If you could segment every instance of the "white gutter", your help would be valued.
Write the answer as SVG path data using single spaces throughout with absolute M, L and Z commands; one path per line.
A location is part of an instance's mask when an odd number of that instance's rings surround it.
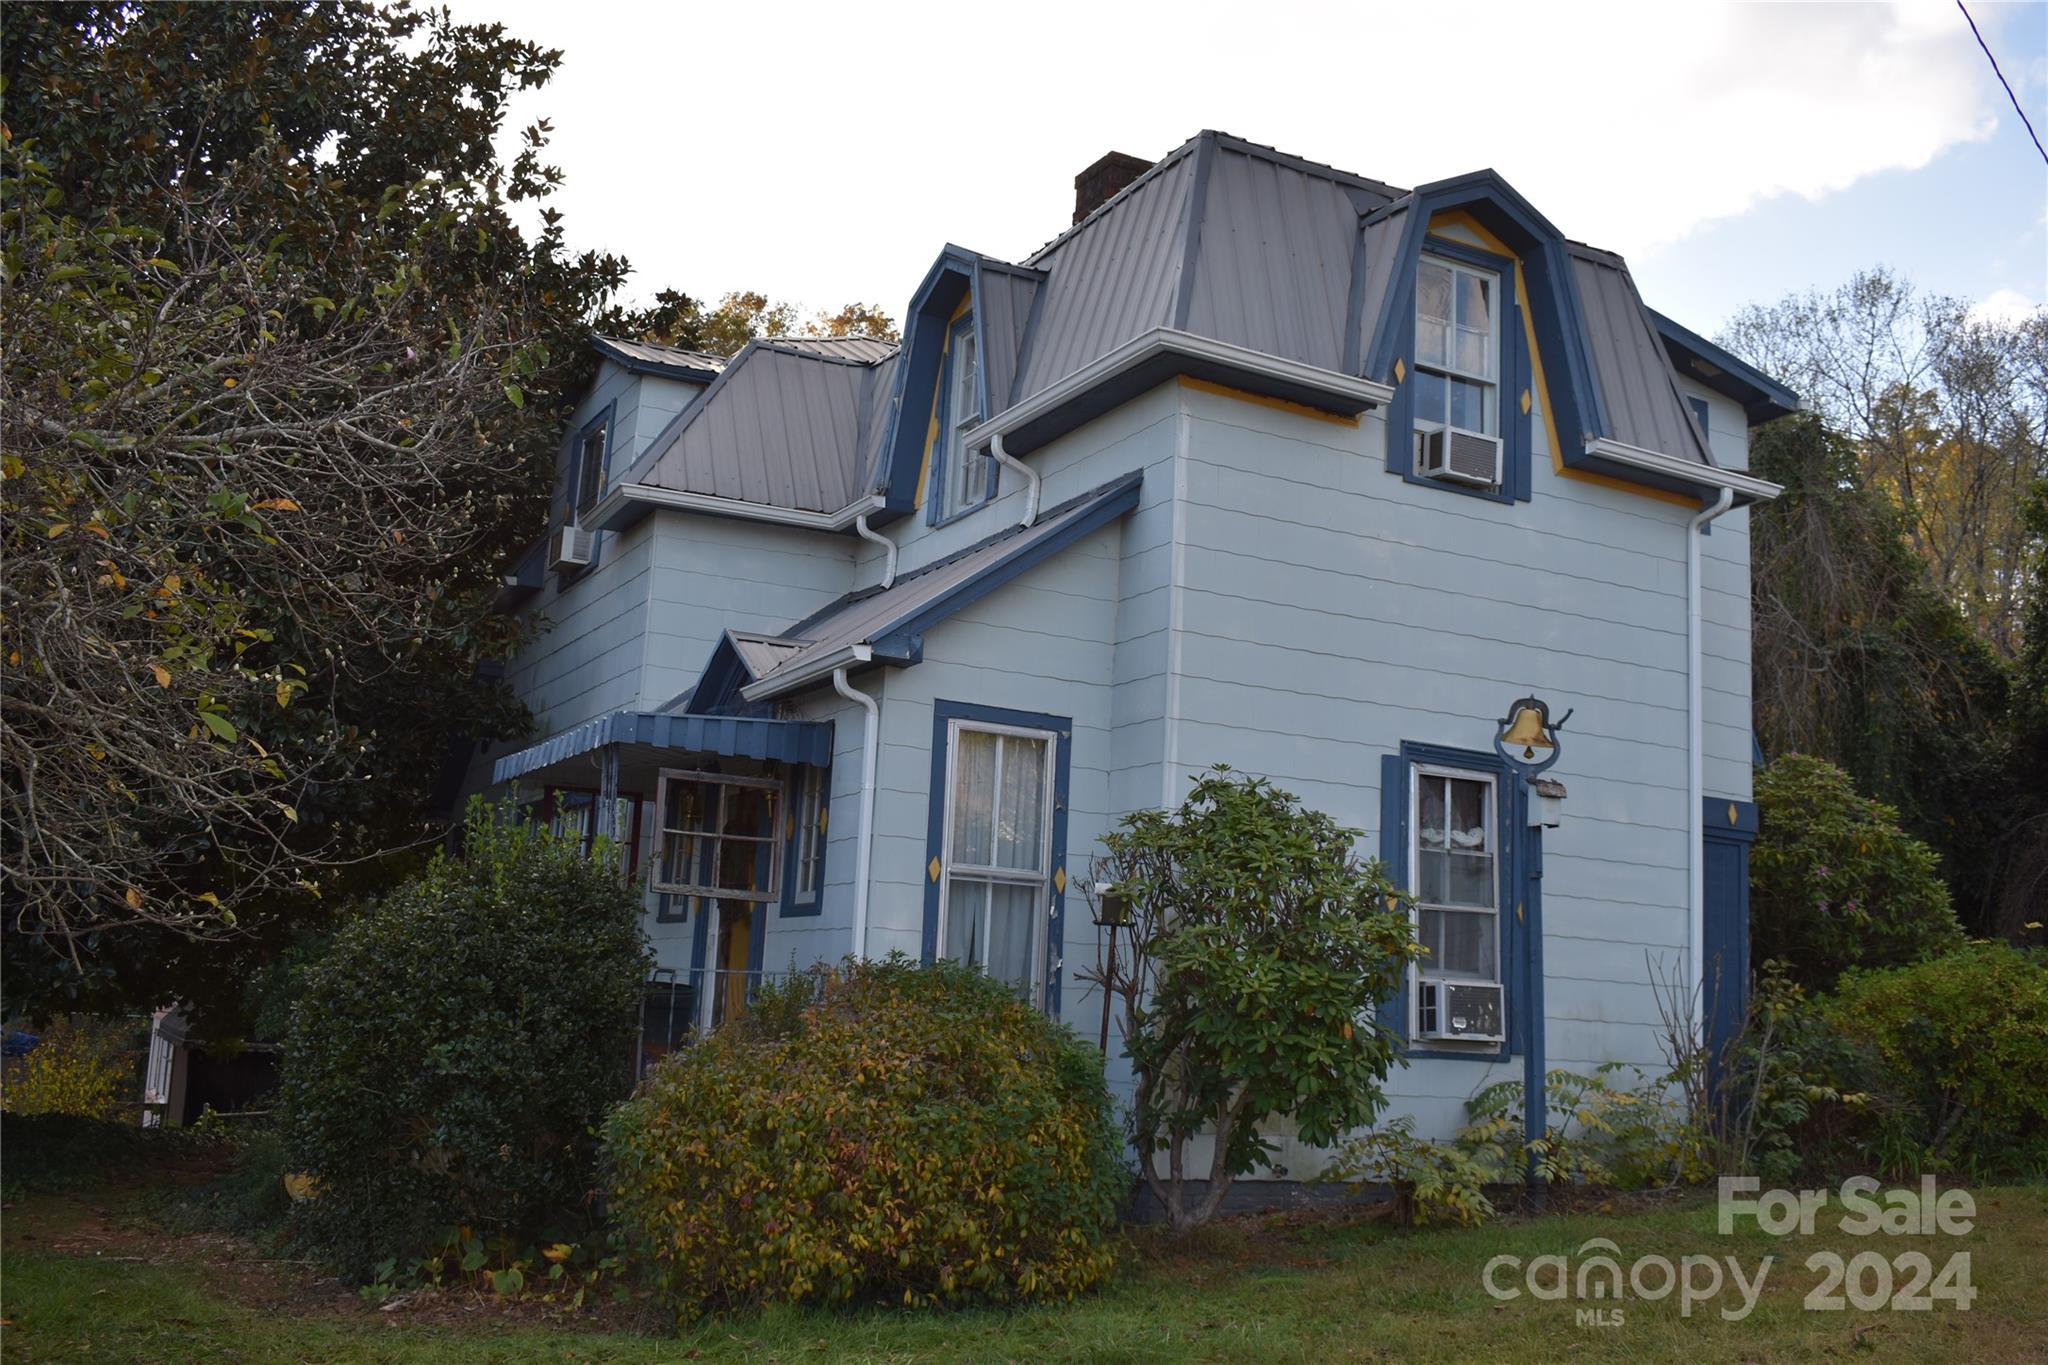
M 1027 489 L 1025 507 L 1018 526 L 1028 528 L 1034 523 L 1039 509 L 1041 490 L 1041 476 L 1014 456 L 1009 455 L 1004 445 L 1004 433 L 999 431 L 992 436 L 991 453 L 999 464 L 1012 468 L 1024 476 L 1027 481 Z
M 741 696 L 748 701 L 761 701 L 797 689 L 854 665 L 864 665 L 873 661 L 873 647 L 865 643 L 855 643 L 803 663 L 776 669 L 760 679 L 741 688 Z
M 879 741 L 879 705 L 876 699 L 851 687 L 846 666 L 839 666 L 832 671 L 833 686 L 840 696 L 861 706 L 866 712 L 863 742 L 862 775 L 852 942 L 852 954 L 857 959 L 866 959 L 870 877 Z
M 1739 471 L 1724 469 L 1603 438 L 1586 441 L 1584 453 L 1643 471 L 1662 475 L 1709 490 L 1729 490 L 1751 501 L 1771 501 L 1783 491 L 1781 486 Z
M 886 552 L 885 571 L 879 587 L 886 589 L 893 585 L 896 577 L 898 557 L 898 547 L 892 539 L 875 531 L 868 525 L 867 512 L 863 511 L 857 518 L 854 524 L 855 530 L 861 538 L 882 546 Z
M 1696 986 L 1693 997 L 1695 1028 L 1703 1040 L 1707 1005 L 1704 952 L 1705 918 L 1704 890 L 1703 737 L 1701 542 L 1701 530 L 1732 507 L 1736 489 L 1724 483 L 1715 502 L 1694 515 L 1688 522 L 1686 561 L 1687 603 L 1687 684 L 1688 688 L 1687 807 L 1689 892 L 1689 960 Z
M 998 434 L 1010 434 L 1114 377 L 1165 355 L 1200 361 L 1308 389 L 1367 408 L 1391 403 L 1395 391 L 1386 385 L 1170 328 L 1156 328 L 1135 338 L 965 433 L 964 445 L 971 449 L 990 444 Z

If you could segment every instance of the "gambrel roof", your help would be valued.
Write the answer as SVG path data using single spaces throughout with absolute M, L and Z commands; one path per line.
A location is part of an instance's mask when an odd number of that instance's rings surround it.
M 866 338 L 770 338 L 751 341 L 722 370 L 705 391 L 662 429 L 619 482 L 741 503 L 825 514 L 837 512 L 858 498 L 877 406 L 888 400 L 895 345 Z
M 1564 464 L 1664 488 L 1692 489 L 1714 460 L 1678 386 L 1675 357 L 1738 387 L 1753 421 L 1788 410 L 1794 397 L 1646 308 L 1620 257 L 1570 241 L 1492 170 L 1404 190 L 1214 131 L 1193 137 L 1021 264 L 947 245 L 911 299 L 901 349 L 867 339 L 766 338 L 749 344 L 652 444 L 599 509 L 599 525 L 617 529 L 637 516 L 635 487 L 717 501 L 693 509 L 778 507 L 844 530 L 861 511 L 880 523 L 908 511 L 914 499 L 945 330 L 971 294 L 983 421 L 968 440 L 984 448 L 998 431 L 1018 456 L 1174 375 L 1188 375 L 1350 416 L 1387 402 L 1402 380 L 1401 336 L 1413 309 L 1414 261 L 1445 214 L 1473 223 L 1513 254 L 1529 306 Z

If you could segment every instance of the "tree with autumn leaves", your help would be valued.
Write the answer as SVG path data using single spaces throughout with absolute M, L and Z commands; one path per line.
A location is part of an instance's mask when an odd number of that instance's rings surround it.
M 1824 756 L 1848 772 L 1861 793 L 1896 809 L 1903 828 L 1935 849 L 1958 916 L 1969 933 L 2040 943 L 2041 906 L 2048 903 L 2048 718 L 2048 312 L 2009 318 L 1975 315 L 1961 300 L 1927 295 L 1883 268 L 1859 273 L 1831 293 L 1808 292 L 1736 314 L 1722 341 L 1801 393 L 1811 411 L 1770 425 L 1751 442 L 1751 468 L 1785 487 L 1783 497 L 1751 513 L 1755 732 L 1769 758 L 1796 753 Z
M 490 609 L 507 564 L 542 531 L 560 426 L 590 377 L 592 330 L 703 343 L 802 325 L 768 306 L 707 309 L 675 292 L 636 313 L 618 305 L 626 262 L 565 246 L 542 121 L 508 160 L 496 150 L 509 96 L 547 83 L 562 54 L 409 4 L 13 5 L 5 9 L 0 195 L 5 231 L 0 427 L 0 761 L 0 867 L 6 877 L 9 1005 L 191 997 L 209 972 L 225 991 L 339 901 L 412 868 L 445 831 L 434 788 L 472 741 L 521 736 L 531 723 L 495 669 L 534 627 Z M 522 232 L 516 212 L 541 204 L 540 230 Z

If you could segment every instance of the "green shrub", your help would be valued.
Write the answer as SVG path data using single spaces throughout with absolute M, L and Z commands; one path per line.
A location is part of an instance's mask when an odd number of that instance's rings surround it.
M 1378 1115 L 1398 1040 L 1377 1014 L 1418 952 L 1404 898 L 1379 861 L 1359 859 L 1353 831 L 1261 778 L 1239 776 L 1221 764 L 1202 774 L 1178 809 L 1132 812 L 1106 838 L 1090 880 L 1113 884 L 1130 908 L 1130 951 L 1116 972 L 1083 973 L 1119 1002 L 1124 1043 L 1136 1076 L 1132 1121 L 1141 1177 L 1178 1233 L 1213 1217 L 1232 1181 L 1274 1156 L 1261 1122 L 1288 1116 L 1303 1144 L 1325 1147 Z M 1188 1149 L 1206 1138 L 1214 1155 L 1197 1160 Z
M 1416 1137 L 1413 1116 L 1404 1115 L 1337 1144 L 1320 1180 L 1383 1183 L 1394 1188 L 1399 1221 L 1415 1224 L 1445 1221 L 1477 1226 L 1495 1216 L 1488 1186 L 1523 1184 L 1532 1167 L 1545 1183 L 1630 1189 L 1700 1181 L 1708 1176 L 1704 1141 L 1667 1077 L 1651 1078 L 1623 1063 L 1609 1063 L 1589 1075 L 1557 1068 L 1546 1076 L 1546 1136 L 1531 1142 L 1526 1135 L 1523 1083 L 1512 1079 L 1481 1088 L 1465 1103 L 1469 1122 L 1447 1143 Z
M 1554 1068 L 1546 1075 L 1545 1136 L 1532 1142 L 1527 1139 L 1522 1082 L 1510 1080 L 1485 1087 L 1466 1102 L 1471 1122 L 1459 1133 L 1458 1143 L 1470 1147 L 1500 1147 L 1509 1154 L 1508 1168 L 1519 1176 L 1533 1161 L 1543 1181 L 1553 1184 L 1586 1184 L 1628 1190 L 1698 1183 L 1712 1175 L 1706 1140 L 1684 1105 L 1682 1089 L 1670 1074 L 1654 1076 L 1626 1063 L 1605 1063 L 1589 1074 Z
M 442 1243 L 449 1226 L 466 1225 L 495 1238 L 572 1228 L 593 1187 L 594 1126 L 627 1088 L 635 1009 L 649 961 L 638 898 L 618 874 L 608 849 L 586 860 L 575 843 L 504 819 L 479 801 L 469 810 L 462 858 L 438 856 L 420 875 L 342 927 L 324 955 L 305 972 L 291 1021 L 281 1099 L 287 1155 L 295 1170 L 313 1176 L 316 1194 L 293 1210 L 295 1229 L 356 1277 L 384 1258 L 410 1256 Z
M 1387 1185 L 1395 1192 L 1396 1220 L 1406 1227 L 1447 1221 L 1473 1227 L 1491 1220 L 1497 1212 L 1486 1189 L 1521 1177 L 1511 1162 L 1509 1144 L 1490 1131 L 1484 1139 L 1465 1131 L 1457 1142 L 1443 1143 L 1416 1136 L 1414 1116 L 1403 1114 L 1339 1144 L 1318 1180 L 1332 1182 L 1364 1182 Z
M 1909 1107 L 1891 1090 L 1875 1052 L 1845 1035 L 1779 962 L 1765 962 L 1755 975 L 1743 1027 L 1728 1049 L 1725 1068 L 1707 1106 L 1717 1165 L 1723 1173 L 1756 1175 L 1767 1185 L 1832 1184 L 1852 1173 L 1903 1174 L 1919 1165 Z
M 1759 771 L 1755 786 L 1762 826 L 1751 856 L 1753 962 L 1783 961 L 1795 981 L 1810 989 L 1827 989 L 1844 969 L 1901 965 L 1959 947 L 1963 937 L 1931 848 L 1901 830 L 1894 809 L 1858 795 L 1846 773 L 1822 759 L 1789 753 Z
M 2005 1175 L 2037 1176 L 2048 1170 L 2048 968 L 2039 955 L 2000 944 L 1977 943 L 1944 957 L 1892 970 L 1849 973 L 1823 1007 L 1824 1017 L 1848 1042 L 1868 1048 L 1880 1062 L 1885 1081 L 1912 1107 L 1915 1138 L 1928 1163 L 1978 1178 Z
M 964 1300 L 1011 1302 L 1069 1298 L 1099 1283 L 1112 1265 L 1109 1236 L 1128 1184 L 1099 1052 L 980 973 L 945 962 L 922 967 L 894 957 L 822 974 L 771 1011 L 775 1027 L 733 1026 L 664 1060 L 636 1097 L 613 1112 L 605 1130 L 614 1223 L 680 1319 L 772 1302 L 940 1304 Z

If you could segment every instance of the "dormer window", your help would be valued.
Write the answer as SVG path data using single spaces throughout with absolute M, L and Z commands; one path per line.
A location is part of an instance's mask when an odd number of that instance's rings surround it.
M 950 327 L 940 380 L 934 456 L 939 497 L 931 515 L 934 522 L 947 520 L 986 501 L 993 491 L 988 454 L 968 454 L 964 435 L 983 420 L 979 388 L 977 347 L 971 312 L 954 320 Z
M 1426 255 L 1419 263 L 1416 287 L 1416 324 L 1413 423 L 1414 466 L 1416 475 L 1486 489 L 1499 488 L 1503 475 L 1499 388 L 1500 382 L 1499 276 L 1461 263 Z

